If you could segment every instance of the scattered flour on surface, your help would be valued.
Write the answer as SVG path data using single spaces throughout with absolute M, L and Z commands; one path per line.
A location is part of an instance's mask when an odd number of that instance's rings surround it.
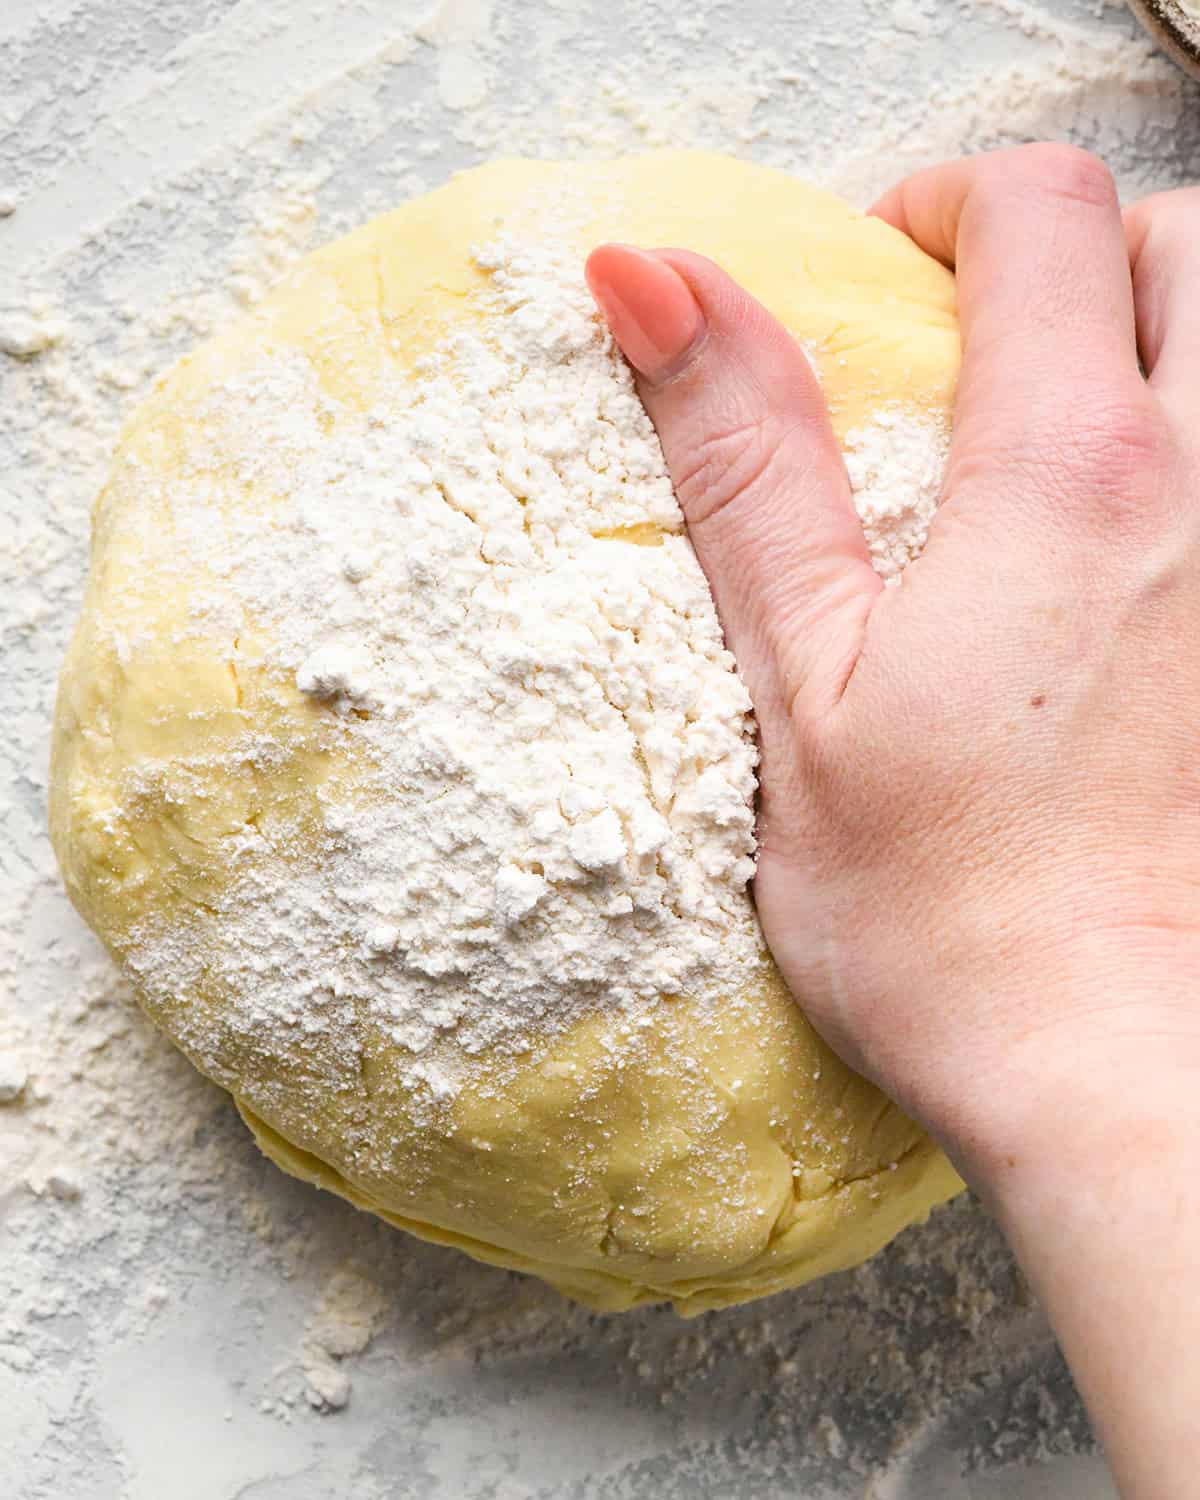
M 0 353 L 19 359 L 31 359 L 43 353 L 62 337 L 61 325 L 27 312 L 18 311 L 0 312 Z

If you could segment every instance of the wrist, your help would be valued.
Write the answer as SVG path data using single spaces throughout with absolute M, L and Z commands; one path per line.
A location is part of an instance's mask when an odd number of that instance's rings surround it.
M 1200 1318 L 1194 1293 L 1195 1269 L 1200 1260 L 1200 1199 L 1193 1188 L 1200 1175 L 1200 1075 L 1196 1069 L 1162 1066 L 1143 1073 L 1140 1063 L 1103 1090 L 1076 1093 L 1069 1108 L 1037 1112 L 1005 1148 L 989 1150 L 975 1177 L 1060 1341 L 1125 1496 L 1172 1500 L 1192 1495 L 1200 1457 L 1200 1431 L 1193 1416 L 1200 1387 Z
M 1078 1187 L 1095 1182 L 1105 1188 L 1120 1162 L 1126 1166 L 1127 1187 L 1144 1182 L 1156 1162 L 1187 1155 L 1200 1140 L 1200 942 L 1177 932 L 1142 934 L 1135 945 L 1129 933 L 1100 930 L 1008 965 L 1004 981 L 991 984 L 989 994 L 958 994 L 956 1011 L 971 1019 L 956 1058 L 945 1056 L 929 1077 L 937 1086 L 933 1109 L 920 1111 L 973 1187 L 998 1207 L 1067 1178 Z
M 1181 1173 L 1195 1174 L 1200 1165 L 1200 1050 L 1168 1036 L 1152 1045 L 1143 1037 L 1127 1045 L 1080 1041 L 1054 1066 L 1047 1058 L 997 1071 L 994 1107 L 977 1113 L 970 1124 L 947 1144 L 962 1174 L 1006 1225 L 1021 1226 L 1028 1235 L 1055 1234 L 1058 1226 L 1079 1219 L 1104 1217 L 1116 1202 L 1129 1207 L 1145 1196 L 1165 1192 Z

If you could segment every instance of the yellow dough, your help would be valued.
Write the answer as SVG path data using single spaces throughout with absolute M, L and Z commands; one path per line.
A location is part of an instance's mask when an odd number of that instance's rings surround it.
M 897 1108 L 841 1064 L 815 1034 L 764 956 L 752 980 L 722 1003 L 670 990 L 637 1021 L 597 1000 L 534 1045 L 478 1051 L 453 1092 L 433 1096 L 412 1070 L 412 1051 L 347 982 L 332 983 L 320 1014 L 299 1001 L 287 1033 L 250 1015 L 218 959 L 230 890 L 259 863 L 279 889 L 319 877 L 334 806 L 371 809 L 370 709 L 337 711 L 274 660 L 271 619 L 222 604 L 236 560 L 223 570 L 194 538 L 194 514 L 175 496 L 203 497 L 224 536 L 289 506 L 286 456 L 259 470 L 232 462 L 225 435 L 239 414 L 273 399 L 256 374 L 266 357 L 293 370 L 329 438 L 383 404 L 397 380 L 420 384 L 430 355 L 487 319 L 489 275 L 471 249 L 516 231 L 533 244 L 550 217 L 578 260 L 600 239 L 689 247 L 715 258 L 802 339 L 816 363 L 840 439 L 897 405 L 948 424 L 960 357 L 953 278 L 896 231 L 785 175 L 718 157 L 670 153 L 600 164 L 501 162 L 467 173 L 309 257 L 260 307 L 170 371 L 130 421 L 96 512 L 87 597 L 61 680 L 53 752 L 50 830 L 72 900 L 139 988 L 151 1016 L 235 1101 L 264 1151 L 281 1166 L 422 1237 L 540 1277 L 602 1311 L 669 1299 L 684 1315 L 743 1301 L 858 1263 L 962 1186 L 940 1152 Z M 145 932 L 186 934 L 159 944 L 148 968 Z

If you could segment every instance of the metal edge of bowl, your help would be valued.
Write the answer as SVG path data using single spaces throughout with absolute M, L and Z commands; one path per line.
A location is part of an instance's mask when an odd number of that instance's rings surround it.
M 1129 8 L 1160 47 L 1185 71 L 1195 78 L 1200 79 L 1200 16 L 1194 18 L 1183 11 L 1177 0 L 1126 0 Z

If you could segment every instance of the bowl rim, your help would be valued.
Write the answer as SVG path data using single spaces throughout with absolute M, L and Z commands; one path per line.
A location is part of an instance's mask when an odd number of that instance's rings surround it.
M 1193 77 L 1200 79 L 1200 9 L 1194 14 L 1184 10 L 1180 0 L 1127 0 L 1127 5 L 1164 52 Z

